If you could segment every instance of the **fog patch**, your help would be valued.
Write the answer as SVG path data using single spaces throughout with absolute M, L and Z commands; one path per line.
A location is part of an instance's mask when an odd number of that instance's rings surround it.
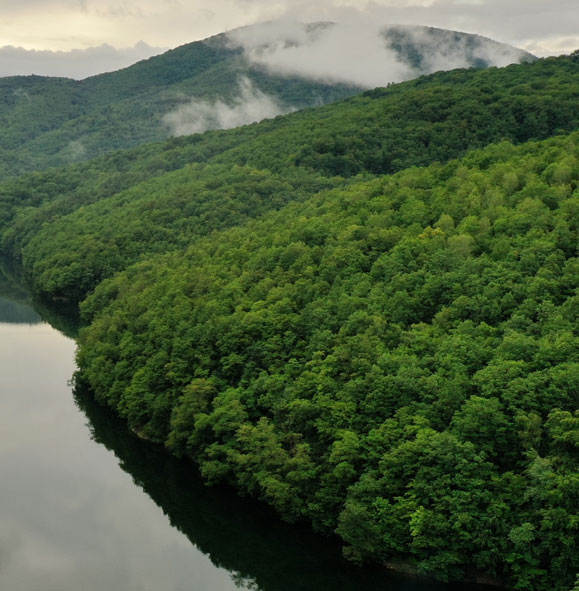
M 294 107 L 283 105 L 280 101 L 256 88 L 248 78 L 242 76 L 238 83 L 239 95 L 227 102 L 217 99 L 210 101 L 194 99 L 163 116 L 163 122 L 174 136 L 187 135 L 218 129 L 229 129 L 295 111 Z
M 325 82 L 350 84 L 366 88 L 382 85 L 388 82 L 404 80 L 411 76 L 410 68 L 399 60 L 395 52 L 387 48 L 378 26 L 372 25 L 321 23 L 310 26 L 295 22 L 278 21 L 232 31 L 228 35 L 230 46 L 243 48 L 245 55 L 249 62 L 275 74 L 294 75 Z
M 86 155 L 86 148 L 80 140 L 72 140 L 67 146 L 65 150 L 67 160 L 70 162 L 75 162 L 84 159 Z
M 30 101 L 30 95 L 24 89 L 20 88 L 17 88 L 12 91 L 13 96 L 26 99 L 26 101 Z
M 229 47 L 243 49 L 247 61 L 271 73 L 298 76 L 325 82 L 345 83 L 367 88 L 386 85 L 392 82 L 400 82 L 440 70 L 448 70 L 460 67 L 490 65 L 501 66 L 520 61 L 525 54 L 521 50 L 480 37 L 425 27 L 385 25 L 368 18 L 356 18 L 347 23 L 323 22 L 305 25 L 296 21 L 274 21 L 230 31 L 227 35 Z

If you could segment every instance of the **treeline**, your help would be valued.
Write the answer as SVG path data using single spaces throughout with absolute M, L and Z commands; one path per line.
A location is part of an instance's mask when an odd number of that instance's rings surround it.
M 579 67 L 569 56 L 499 69 L 446 72 L 378 90 L 332 105 L 225 132 L 212 132 L 116 153 L 71 167 L 23 176 L 0 185 L 0 237 L 3 254 L 21 261 L 37 292 L 46 297 L 68 297 L 79 301 L 102 280 L 148 253 L 179 248 L 199 234 L 234 225 L 329 186 L 337 186 L 354 177 L 384 174 L 435 161 L 445 162 L 470 150 L 505 138 L 517 143 L 575 129 L 579 122 L 579 104 L 576 99 Z M 220 190 L 225 183 L 231 185 L 227 191 Z
M 348 555 L 356 560 L 410 561 L 419 572 L 453 580 L 480 570 L 507 579 L 517 590 L 569 589 L 578 568 L 579 322 L 579 199 L 579 134 L 514 147 L 506 142 L 469 155 L 464 159 L 328 191 L 238 228 L 201 238 L 187 251 L 150 258 L 103 282 L 82 306 L 87 327 L 80 336 L 78 384 L 89 384 L 98 401 L 115 409 L 139 434 L 195 459 L 208 482 L 225 481 L 268 502 L 288 519 L 309 519 L 318 530 L 337 532 L 346 542 Z

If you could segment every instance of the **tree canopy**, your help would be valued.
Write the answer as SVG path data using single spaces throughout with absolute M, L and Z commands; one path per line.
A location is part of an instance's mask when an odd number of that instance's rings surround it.
M 452 71 L 372 91 L 344 101 L 233 130 L 186 137 L 115 153 L 69 167 L 24 175 L 0 184 L 0 234 L 2 253 L 19 262 L 37 295 L 80 302 L 84 326 L 79 338 L 77 388 L 89 388 L 99 402 L 114 409 L 137 433 L 197 462 L 207 483 L 226 482 L 269 503 L 287 520 L 308 520 L 317 531 L 338 533 L 351 560 L 410 566 L 413 570 L 445 580 L 467 578 L 480 571 L 495 576 L 517 590 L 566 591 L 573 585 L 578 563 L 579 245 L 579 63 L 572 55 L 499 69 Z

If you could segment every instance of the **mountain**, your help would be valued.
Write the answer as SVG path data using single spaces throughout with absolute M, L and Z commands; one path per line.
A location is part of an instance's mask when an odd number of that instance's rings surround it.
M 577 528 L 579 347 L 578 324 L 579 59 L 573 55 L 498 68 L 453 70 L 371 90 L 345 100 L 230 130 L 210 131 L 119 151 L 63 168 L 27 174 L 0 183 L 0 242 L 3 255 L 21 265 L 35 292 L 47 299 L 80 302 L 82 318 L 75 383 L 120 415 L 135 432 L 197 462 L 206 481 L 227 483 L 270 504 L 288 520 L 301 520 L 344 541 L 346 555 L 357 562 L 371 561 L 447 580 L 476 578 L 481 572 L 515 589 L 569 591 L 579 568 Z M 236 43 L 241 60 L 263 60 L 259 71 L 266 79 L 274 61 L 284 61 L 287 75 L 300 39 L 290 38 L 273 47 L 265 36 L 256 47 Z M 334 27 L 319 24 L 305 32 L 328 47 Z M 106 90 L 121 97 L 142 80 L 126 69 L 127 84 Z M 403 31 L 394 35 L 400 51 L 410 55 Z M 154 79 L 173 77 L 168 65 Z M 415 55 L 412 68 L 423 67 Z
M 145 253 L 183 247 L 196 235 L 240 223 L 325 188 L 341 184 L 358 175 L 378 175 L 461 156 L 468 150 L 506 139 L 518 143 L 576 129 L 579 124 L 579 107 L 575 98 L 579 75 L 573 58 L 560 58 L 496 69 L 443 72 L 386 88 L 372 90 L 347 100 L 236 129 L 198 134 L 120 152 L 58 170 L 26 175 L 0 185 L 0 245 L 4 255 L 21 261 L 37 292 L 49 298 L 57 296 L 80 300 L 101 281 Z
M 324 104 L 355 94 L 364 89 L 412 78 L 437 70 L 459 67 L 484 67 L 534 59 L 530 54 L 474 35 L 420 27 L 391 27 L 373 31 L 353 30 L 329 23 L 306 24 L 273 22 L 237 30 L 185 45 L 118 71 L 80 80 L 32 76 L 0 78 L 0 178 L 91 158 L 108 151 L 208 129 L 232 127 L 309 106 Z M 361 39 L 372 39 L 372 43 L 360 44 Z

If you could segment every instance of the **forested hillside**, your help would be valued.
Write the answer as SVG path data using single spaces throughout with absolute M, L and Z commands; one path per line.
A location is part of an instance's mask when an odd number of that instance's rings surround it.
M 0 184 L 0 235 L 3 255 L 20 263 L 37 296 L 80 303 L 84 327 L 79 338 L 77 389 L 89 389 L 99 402 L 115 410 L 135 432 L 199 463 L 207 482 L 225 482 L 272 505 L 285 519 L 310 521 L 316 530 L 341 536 L 347 556 L 358 562 L 373 561 L 447 580 L 490 576 L 517 590 L 570 591 L 579 567 L 579 259 L 579 59 L 574 55 L 503 68 L 440 73 L 242 128 L 173 139 L 59 169 L 25 175 Z
M 412 166 L 446 161 L 473 148 L 506 138 L 516 143 L 574 129 L 579 125 L 579 68 L 572 58 L 557 58 L 500 69 L 441 73 L 384 89 L 370 91 L 346 101 L 233 130 L 207 133 L 150 145 L 62 169 L 24 176 L 0 185 L 2 252 L 9 257 L 20 261 L 39 295 L 80 300 L 101 280 L 135 261 L 144 254 L 184 247 L 194 237 L 217 229 L 235 225 L 330 186 L 338 186 L 358 175 L 374 175 L 394 172 Z
M 0 179 L 31 171 L 85 160 L 110 151 L 164 139 L 172 135 L 238 125 L 300 108 L 327 103 L 358 93 L 363 88 L 354 82 L 342 81 L 320 74 L 317 78 L 275 70 L 249 60 L 241 46 L 231 42 L 232 32 L 182 46 L 119 71 L 78 80 L 33 76 L 0 78 Z M 407 79 L 439 69 L 452 69 L 459 55 L 462 64 L 481 68 L 507 59 L 513 62 L 533 60 L 532 55 L 478 36 L 435 29 L 415 27 L 391 29 L 383 42 L 408 69 Z M 439 60 L 432 64 L 427 60 L 434 53 Z M 250 35 L 259 25 L 244 29 Z M 392 80 L 387 77 L 378 82 L 385 85 Z M 311 35 L 316 26 L 305 26 Z
M 0 179 L 25 172 L 82 161 L 119 148 L 127 148 L 170 137 L 171 129 L 162 118 L 193 99 L 211 101 L 219 100 L 229 102 L 239 96 L 239 80 L 248 80 L 252 87 L 249 99 L 259 99 L 261 93 L 273 96 L 279 107 L 278 112 L 329 102 L 355 94 L 362 89 L 350 85 L 318 82 L 294 76 L 276 76 L 251 67 L 243 58 L 239 49 L 230 49 L 223 42 L 209 41 L 189 44 L 116 72 L 104 74 L 78 81 L 62 78 L 34 76 L 0 78 Z
M 99 401 L 114 408 L 138 432 L 198 461 L 208 482 L 226 481 L 267 501 L 288 519 L 308 518 L 318 530 L 335 531 L 345 540 L 349 557 L 390 562 L 410 558 L 418 571 L 447 579 L 482 570 L 507 579 L 519 589 L 569 589 L 578 566 L 577 515 L 579 416 L 579 293 L 578 228 L 579 134 L 516 147 L 506 142 L 455 161 L 326 192 L 242 227 L 202 239 L 184 253 L 153 257 L 102 283 L 82 307 L 89 326 L 80 337 L 78 384 L 88 384 Z

